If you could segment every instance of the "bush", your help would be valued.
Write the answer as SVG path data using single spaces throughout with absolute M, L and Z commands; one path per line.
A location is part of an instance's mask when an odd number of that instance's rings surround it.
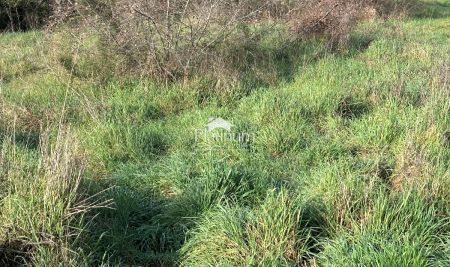
M 256 20 L 264 16 L 275 17 L 282 12 L 276 3 L 247 0 L 243 1 L 226 2 L 218 0 L 210 1 L 163 1 L 159 0 L 130 2 L 126 0 L 119 0 L 110 4 L 108 9 L 104 8 L 107 3 L 101 2 L 90 2 L 86 4 L 87 9 L 100 16 L 100 21 L 95 20 L 93 25 L 106 24 L 110 26 L 110 30 L 103 37 L 107 39 L 109 43 L 115 44 L 117 50 L 126 55 L 133 69 L 158 77 L 171 80 L 183 78 L 195 72 L 213 68 L 218 69 L 228 64 L 221 55 L 221 49 L 229 41 L 241 33 L 245 35 L 242 40 L 250 41 L 257 34 L 254 26 L 252 30 L 247 25 L 256 25 Z M 108 10 L 108 12 L 101 11 L 97 10 Z
M 303 38 L 308 38 L 312 35 L 325 35 L 330 41 L 330 45 L 333 47 L 346 45 L 350 32 L 357 22 L 369 18 L 373 18 L 376 14 L 373 4 L 369 1 L 353 0 L 324 0 L 326 1 L 314 2 L 310 2 L 305 9 L 299 10 L 291 15 L 290 22 L 292 28 L 296 34 L 294 35 Z
M 52 2 L 43 0 L 8 0 L 0 2 L 0 30 L 23 31 L 36 28 L 44 25 L 51 13 Z
M 166 80 L 184 80 L 198 74 L 215 77 L 224 75 L 232 77 L 254 69 L 261 65 L 261 60 L 274 60 L 278 50 L 273 51 L 272 55 L 254 53 L 264 41 L 275 35 L 278 42 L 285 43 L 283 50 L 299 41 L 318 35 L 327 38 L 331 47 L 345 47 L 351 30 L 359 21 L 374 17 L 378 14 L 385 14 L 403 4 L 401 0 L 380 0 L 376 1 L 350 0 L 331 0 L 317 1 L 303 0 L 289 1 L 271 0 L 257 1 L 253 0 L 233 1 L 211 0 L 182 1 L 168 0 L 133 1 L 125 0 L 85 0 L 78 3 L 79 11 L 93 27 L 102 29 L 101 35 L 104 42 L 126 57 L 128 61 L 125 68 L 135 73 L 148 75 Z M 266 52 L 273 47 L 265 47 Z

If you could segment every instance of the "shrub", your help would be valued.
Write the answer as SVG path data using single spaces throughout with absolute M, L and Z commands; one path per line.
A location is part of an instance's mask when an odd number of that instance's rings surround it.
M 98 12 L 99 7 L 107 5 L 101 2 L 87 3 L 88 10 L 92 11 L 100 17 L 101 21 L 94 21 L 94 25 L 106 22 L 111 28 L 103 37 L 116 46 L 120 52 L 127 55 L 129 62 L 133 69 L 158 77 L 173 80 L 184 78 L 189 74 L 195 72 L 226 65 L 220 51 L 226 45 L 233 45 L 229 41 L 238 36 L 243 40 L 247 41 L 252 39 L 256 33 L 246 26 L 263 16 L 275 16 L 278 11 L 272 4 L 272 9 L 267 10 L 268 2 L 252 1 L 227 2 L 219 0 L 209 1 L 163 1 L 159 0 L 130 2 L 126 0 L 118 0 L 109 5 L 109 12 Z M 236 33 L 246 33 L 242 37 Z M 273 15 L 267 14 L 273 9 Z
M 356 23 L 366 18 L 375 16 L 375 12 L 372 3 L 369 1 L 353 0 L 324 0 L 326 1 L 315 2 L 311 2 L 303 9 L 299 10 L 291 15 L 290 23 L 296 35 L 302 38 L 317 34 L 326 35 L 330 41 L 330 45 L 335 46 L 340 46 L 345 45 L 349 37 L 349 33 Z
M 252 0 L 234 1 L 212 0 L 181 1 L 169 0 L 134 1 L 124 0 L 80 0 L 77 4 L 79 13 L 95 28 L 100 29 L 103 41 L 128 59 L 124 68 L 140 75 L 143 74 L 171 81 L 184 80 L 195 75 L 212 76 L 216 79 L 221 76 L 235 77 L 242 73 L 255 72 L 264 65 L 263 61 L 274 61 L 279 51 L 276 46 L 259 49 L 267 39 L 275 36 L 280 43 L 284 43 L 282 50 L 289 50 L 289 46 L 295 46 L 297 42 L 318 35 L 329 40 L 330 47 L 345 47 L 351 30 L 359 21 L 374 17 L 378 14 L 385 14 L 399 6 L 409 6 L 398 0 L 365 1 L 361 0 L 332 0 L 316 1 L 304 0 L 288 1 L 270 0 L 258 1 Z
M 0 2 L 0 30 L 23 31 L 39 27 L 43 25 L 47 20 L 51 13 L 51 8 L 52 2 L 43 0 L 8 0 Z

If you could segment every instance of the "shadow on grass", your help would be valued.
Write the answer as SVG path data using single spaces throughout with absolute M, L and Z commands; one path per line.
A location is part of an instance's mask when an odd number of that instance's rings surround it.
M 145 176 L 146 171 L 136 166 L 132 167 L 128 166 L 114 175 L 110 179 L 102 181 L 91 180 L 86 185 L 90 192 L 86 195 L 91 195 L 106 188 L 111 188 L 102 195 L 101 199 L 111 199 L 114 203 L 111 209 L 103 209 L 92 215 L 92 220 L 78 244 L 84 250 L 92 253 L 92 265 L 98 265 L 104 263 L 106 254 L 107 264 L 119 264 L 151 266 L 176 266 L 180 260 L 179 250 L 185 242 L 187 231 L 195 225 L 196 220 L 204 212 L 218 203 L 220 199 L 225 198 L 234 201 L 241 198 L 252 189 L 253 185 L 246 182 L 246 173 L 236 172 L 223 172 L 219 170 L 203 177 L 189 177 L 194 180 L 187 185 L 182 194 L 162 194 L 160 189 L 147 180 L 142 180 L 138 177 Z
M 40 134 L 36 132 L 32 131 L 28 132 L 16 132 L 12 137 L 14 143 L 28 149 L 32 149 L 34 150 L 38 149 L 40 142 Z M 0 128 L 0 144 L 2 144 L 8 134 L 9 136 L 10 134 L 5 132 L 4 130 Z
M 4 242 L 0 244 L 0 265 L 5 267 L 22 266 L 27 266 L 31 261 L 31 254 L 33 247 L 30 245 L 18 240 L 14 241 L 10 240 Z
M 195 227 L 204 214 L 223 201 L 229 205 L 237 205 L 251 208 L 259 203 L 264 197 L 269 189 L 279 190 L 286 187 L 284 183 L 270 179 L 262 179 L 258 174 L 244 168 L 230 169 L 220 163 L 219 166 L 213 165 L 214 169 L 202 174 L 197 173 L 187 178 L 189 182 L 184 185 L 183 192 L 178 194 L 162 193 L 160 188 L 147 179 L 138 178 L 146 175 L 145 171 L 134 167 L 119 172 L 117 176 L 104 181 L 90 180 L 88 186 L 91 191 L 97 192 L 110 187 L 100 198 L 113 200 L 114 204 L 110 209 L 97 210 L 77 245 L 91 253 L 89 265 L 99 265 L 103 263 L 139 266 L 176 266 L 183 260 L 180 250 L 189 237 L 188 232 Z M 315 240 L 325 236 L 326 220 L 320 216 L 322 208 L 319 202 L 310 202 L 305 208 L 300 229 L 309 228 L 316 239 L 310 239 L 311 253 L 320 252 Z M 123 176 L 128 173 L 129 177 Z
M 225 83 L 217 86 L 222 74 L 217 75 L 213 73 L 197 87 L 198 95 L 197 101 L 199 105 L 206 105 L 214 100 L 218 100 L 218 104 L 229 104 L 229 99 L 238 100 L 251 94 L 256 90 L 265 89 L 279 85 L 281 83 L 289 83 L 294 82 L 295 78 L 304 68 L 312 65 L 319 61 L 323 58 L 332 54 L 340 56 L 353 56 L 356 54 L 363 53 L 370 45 L 375 38 L 369 34 L 352 35 L 347 45 L 338 51 L 333 49 L 325 40 L 318 37 L 307 41 L 293 40 L 282 44 L 262 45 L 259 41 L 247 43 L 244 42 L 229 48 L 225 52 L 228 63 L 224 71 L 232 74 L 225 74 Z M 230 84 L 227 84 L 227 79 L 226 75 L 233 76 L 236 81 L 231 91 L 231 95 L 223 95 L 230 92 Z
M 446 1 L 432 1 L 422 2 L 424 1 L 420 2 L 415 12 L 413 12 L 413 16 L 417 18 L 429 18 L 433 19 L 446 18 L 450 17 L 450 2 L 444 3 Z
M 369 112 L 371 108 L 367 103 L 359 101 L 350 96 L 345 96 L 347 97 L 342 98 L 338 105 L 336 111 L 335 109 L 335 114 L 342 117 L 343 118 L 349 120 L 358 118 Z
M 200 84 L 195 88 L 198 92 L 197 101 L 199 105 L 204 105 L 218 99 L 220 103 L 229 103 L 229 99 L 238 100 L 249 95 L 254 91 L 262 88 L 265 89 L 283 82 L 292 82 L 299 70 L 300 66 L 306 64 L 304 58 L 308 58 L 310 64 L 320 59 L 324 52 L 314 42 L 290 42 L 281 44 L 277 43 L 266 45 L 260 40 L 250 40 L 235 42 L 225 48 L 220 52 L 225 60 L 223 64 L 221 72 L 211 73 L 207 73 Z
M 102 181 L 91 181 L 91 191 L 96 192 L 114 186 L 101 197 L 113 200 L 114 206 L 110 209 L 103 209 L 94 217 L 80 240 L 80 247 L 92 253 L 92 265 L 98 265 L 105 261 L 111 264 L 142 265 L 147 266 L 175 266 L 181 261 L 179 252 L 188 237 L 188 230 L 192 229 L 201 215 L 223 199 L 227 203 L 251 206 L 263 199 L 268 189 L 285 187 L 283 182 L 272 178 L 262 179 L 261 174 L 245 165 L 233 170 L 224 165 L 213 166 L 205 173 L 194 173 L 182 178 L 182 193 L 167 193 L 156 180 L 140 179 L 149 174 L 144 170 L 132 167 L 126 170 L 118 170 L 117 164 L 133 165 L 134 161 L 120 157 L 114 160 L 112 168 L 117 171 L 112 178 Z M 330 52 L 320 40 L 304 43 L 294 42 L 277 46 L 266 47 L 257 45 L 242 48 L 237 52 L 230 51 L 230 55 L 245 55 L 245 57 L 229 60 L 237 65 L 229 66 L 240 74 L 239 81 L 242 95 L 247 95 L 259 87 L 270 87 L 271 83 L 292 82 L 302 66 L 307 66 L 318 61 Z M 152 131 L 145 135 L 145 131 L 139 133 L 138 151 L 163 157 L 168 154 L 168 140 Z M 302 226 L 311 229 L 311 234 L 318 239 L 325 235 L 326 221 L 319 215 L 323 209 L 319 203 L 311 203 L 305 210 Z M 367 107 L 349 98 L 343 100 L 337 112 L 344 117 L 352 118 L 365 114 Z M 350 40 L 349 49 L 353 53 L 360 53 L 369 47 L 372 39 L 367 36 L 358 36 Z M 207 102 L 215 98 L 216 93 L 206 81 L 199 94 L 199 102 Z M 160 118 L 158 111 L 150 108 L 144 113 L 150 118 Z M 318 253 L 320 248 L 311 240 L 312 253 Z M 159 174 L 170 178 L 170 174 L 164 172 Z
M 121 264 L 145 266 L 174 266 L 178 261 L 178 250 L 184 241 L 186 227 L 182 218 L 170 221 L 165 214 L 174 203 L 155 194 L 127 186 L 115 186 L 103 194 L 101 198 L 110 199 L 115 203 L 108 209 L 97 210 L 83 235 L 76 245 L 91 253 L 89 264 L 94 266 L 102 264 Z M 89 187 L 101 189 L 106 188 L 118 182 L 110 181 L 108 182 L 97 182 Z

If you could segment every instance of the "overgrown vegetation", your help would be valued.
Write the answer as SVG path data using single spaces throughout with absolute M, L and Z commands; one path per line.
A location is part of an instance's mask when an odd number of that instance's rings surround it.
M 327 1 L 317 5 L 302 1 L 303 10 L 296 10 L 296 1 L 247 2 L 201 1 L 133 1 L 82 1 L 75 11 L 61 10 L 61 19 L 70 14 L 71 19 L 46 30 L 0 33 L 0 266 L 63 266 L 374 266 L 448 266 L 450 262 L 450 171 L 450 43 L 449 39 L 450 5 L 444 0 L 425 0 L 410 8 L 411 1 Z M 209 117 L 220 117 L 231 122 L 231 132 L 251 135 L 244 143 L 239 138 L 216 140 L 202 135 Z M 227 133 L 217 128 L 215 133 Z
M 52 10 L 53 1 L 41 0 L 3 0 L 0 4 L 0 30 L 21 31 L 25 31 L 30 29 L 37 28 L 43 26 L 47 22 Z
M 276 72 L 268 69 L 281 57 L 286 57 L 285 50 L 298 49 L 296 45 L 299 40 L 309 39 L 313 35 L 327 38 L 330 47 L 337 49 L 347 46 L 350 32 L 357 23 L 366 19 L 373 19 L 378 15 L 387 16 L 409 11 L 413 1 L 379 1 L 339 0 L 313 1 L 305 0 L 283 1 L 270 0 L 258 1 L 249 0 L 237 1 L 226 1 L 222 0 L 206 1 L 199 0 L 167 1 L 154 0 L 150 1 L 137 1 L 120 0 L 116 1 L 94 1 L 82 2 L 77 9 L 82 16 L 85 23 L 93 28 L 100 27 L 100 38 L 113 51 L 123 56 L 122 67 L 137 74 L 167 81 L 187 80 L 197 76 L 208 77 L 216 82 L 226 83 L 226 87 L 233 86 L 237 80 L 241 80 L 245 76 L 259 76 L 253 72 L 261 71 L 259 67 L 262 63 L 266 67 L 263 72 Z M 262 82 L 270 83 L 268 79 Z

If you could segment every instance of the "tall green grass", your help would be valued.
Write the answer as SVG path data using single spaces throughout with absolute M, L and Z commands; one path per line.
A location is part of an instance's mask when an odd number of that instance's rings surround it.
M 38 32 L 0 34 L 0 151 L 0 263 L 26 263 L 41 266 L 117 266 L 126 265 L 149 266 L 297 266 L 447 266 L 449 262 L 449 192 L 450 126 L 449 18 L 437 11 L 426 17 L 369 22 L 359 26 L 351 35 L 349 47 L 339 52 L 328 51 L 320 39 L 302 43 L 301 50 L 287 56 L 295 58 L 295 64 L 271 66 L 281 74 L 270 77 L 271 85 L 261 83 L 251 77 L 226 92 L 206 78 L 179 84 L 162 84 L 134 77 L 114 77 L 111 62 L 97 63 L 98 41 L 95 37 L 74 38 L 66 31 L 47 34 Z M 254 141 L 244 145 L 232 141 L 216 142 L 206 139 L 196 140 L 195 131 L 203 128 L 211 116 L 231 120 L 234 131 L 254 134 Z M 445 2 L 427 1 L 428 9 L 445 8 Z

